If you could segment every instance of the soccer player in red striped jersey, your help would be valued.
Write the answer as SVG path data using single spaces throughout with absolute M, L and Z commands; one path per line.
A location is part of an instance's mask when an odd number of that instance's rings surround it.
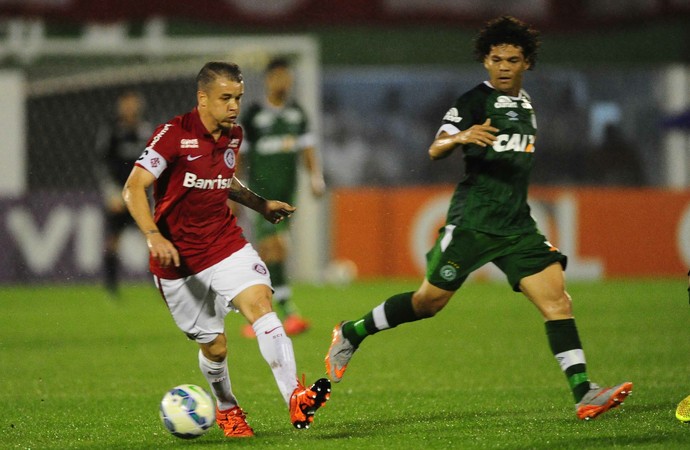
M 269 272 L 257 253 L 245 239 L 229 206 L 228 198 L 258 212 L 271 223 L 279 224 L 296 209 L 285 202 L 264 199 L 244 186 L 234 176 L 238 150 L 242 140 L 242 128 L 237 124 L 244 88 L 242 73 L 236 64 L 209 61 L 197 75 L 197 108 L 158 126 L 125 184 L 123 195 L 130 213 L 145 236 L 150 253 L 150 267 L 156 284 L 179 328 L 199 345 L 199 367 L 206 378 L 217 401 L 217 421 L 227 437 L 248 437 L 254 434 L 232 390 L 228 372 L 226 335 L 224 329 L 224 317 L 231 311 L 237 311 L 245 317 L 256 333 L 261 354 L 269 365 L 290 413 L 291 421 L 296 428 L 309 428 L 316 410 L 329 399 L 330 381 L 323 377 L 307 388 L 297 380 L 295 359 L 291 341 L 272 307 L 272 289 Z M 153 215 L 145 191 L 153 184 L 155 209 Z

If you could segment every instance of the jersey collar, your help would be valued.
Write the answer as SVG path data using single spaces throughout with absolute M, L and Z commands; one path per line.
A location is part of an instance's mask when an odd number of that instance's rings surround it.
M 523 91 L 522 87 L 519 92 L 518 96 L 512 96 L 505 94 L 501 94 L 512 99 L 521 100 L 524 98 Z M 483 82 L 485 83 L 484 84 L 490 88 L 496 91 L 498 91 L 488 80 Z

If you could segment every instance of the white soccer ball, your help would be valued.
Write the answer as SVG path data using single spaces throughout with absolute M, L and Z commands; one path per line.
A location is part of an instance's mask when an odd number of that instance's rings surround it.
M 176 437 L 190 439 L 198 437 L 206 433 L 214 423 L 216 407 L 215 403 L 209 394 L 199 386 L 191 384 L 183 384 L 173 388 L 165 394 L 160 404 L 160 418 L 167 430 Z
M 336 259 L 329 262 L 324 271 L 324 279 L 326 283 L 338 286 L 347 286 L 357 279 L 358 271 L 357 265 L 353 261 L 345 259 Z

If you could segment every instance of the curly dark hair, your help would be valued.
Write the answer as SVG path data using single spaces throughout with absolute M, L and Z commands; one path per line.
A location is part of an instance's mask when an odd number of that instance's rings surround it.
M 482 62 L 490 52 L 492 47 L 501 44 L 508 44 L 520 47 L 526 60 L 530 65 L 530 69 L 533 69 L 536 64 L 537 54 L 540 43 L 540 32 L 527 24 L 512 16 L 502 16 L 486 23 L 477 36 L 475 40 L 475 45 L 474 54 L 477 61 Z

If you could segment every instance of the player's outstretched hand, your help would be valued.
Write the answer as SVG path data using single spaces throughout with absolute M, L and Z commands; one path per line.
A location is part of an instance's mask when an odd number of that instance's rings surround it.
M 296 209 L 296 208 L 284 202 L 275 200 L 267 200 L 266 205 L 265 211 L 263 214 L 264 218 L 273 224 L 277 224 L 289 217 Z
M 168 267 L 173 264 L 176 268 L 180 266 L 180 258 L 177 250 L 172 243 L 159 233 L 147 234 L 147 245 L 153 258 L 163 267 Z
M 493 133 L 500 131 L 491 125 L 491 119 L 487 119 L 482 125 L 474 125 L 462 132 L 458 134 L 456 139 L 458 144 L 474 144 L 482 147 L 491 146 L 497 138 Z

